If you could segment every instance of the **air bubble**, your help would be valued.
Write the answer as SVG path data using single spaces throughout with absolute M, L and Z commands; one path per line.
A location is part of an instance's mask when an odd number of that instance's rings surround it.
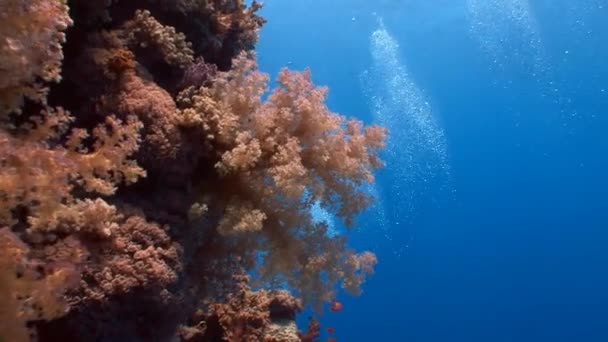
M 532 69 L 536 73 L 543 73 L 547 68 L 545 54 L 543 50 L 541 38 L 536 20 L 532 14 L 528 0 L 467 0 L 467 6 L 471 24 L 471 35 L 479 42 L 481 47 L 497 67 L 501 68 L 509 64 L 517 63 L 526 69 Z M 522 42 L 515 46 L 509 43 L 514 41 Z
M 383 188 L 381 183 L 377 184 L 377 191 L 391 198 L 376 207 L 387 213 L 393 228 L 406 229 L 413 213 L 422 197 L 428 196 L 433 184 L 437 184 L 437 192 L 448 187 L 441 185 L 449 182 L 450 170 L 447 154 L 447 144 L 444 132 L 436 120 L 431 103 L 409 74 L 406 64 L 399 57 L 399 44 L 384 26 L 380 18 L 380 27 L 371 34 L 371 43 L 370 48 L 373 62 L 372 67 L 361 74 L 361 83 L 375 121 L 382 126 L 389 127 L 390 131 L 383 156 L 388 166 L 386 180 L 390 184 L 390 188 Z M 393 248 L 402 249 L 405 242 L 394 241 Z M 393 236 L 392 232 L 388 231 L 389 236 Z

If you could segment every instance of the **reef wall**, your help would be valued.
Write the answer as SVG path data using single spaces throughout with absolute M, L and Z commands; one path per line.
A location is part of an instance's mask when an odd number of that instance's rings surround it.
M 305 304 L 317 307 L 332 300 L 339 286 L 356 295 L 377 261 L 373 253 L 351 251 L 344 236 L 328 235 L 326 224 L 313 222 L 309 208 L 316 203 L 354 227 L 354 218 L 373 200 L 362 190 L 382 163 L 377 154 L 383 148 L 386 130 L 332 113 L 325 105 L 327 89 L 313 85 L 310 72 L 280 71 L 277 89 L 268 90 L 268 76 L 258 71 L 253 50 L 264 19 L 257 14 L 261 4 L 246 5 L 239 0 L 0 0 L 0 180 L 0 303 L 0 341 L 287 341 L 312 340 L 311 333 L 299 335 L 293 319 Z

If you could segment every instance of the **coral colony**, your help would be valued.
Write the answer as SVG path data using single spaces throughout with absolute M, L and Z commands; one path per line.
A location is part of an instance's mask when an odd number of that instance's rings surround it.
M 307 332 L 298 332 L 294 318 L 306 305 L 316 309 L 334 301 L 338 287 L 356 295 L 377 261 L 373 253 L 350 250 L 345 236 L 327 235 L 327 225 L 313 221 L 309 208 L 316 202 L 352 227 L 355 216 L 373 201 L 362 188 L 382 165 L 377 153 L 383 148 L 386 130 L 335 114 L 324 105 L 327 89 L 312 85 L 310 71 L 298 72 L 283 69 L 278 76 L 276 89 L 268 89 L 268 76 L 258 70 L 253 49 L 264 21 L 257 13 L 262 6 L 254 1 L 249 7 L 237 0 L 0 0 L 0 341 L 315 341 L 321 327 L 313 318 Z

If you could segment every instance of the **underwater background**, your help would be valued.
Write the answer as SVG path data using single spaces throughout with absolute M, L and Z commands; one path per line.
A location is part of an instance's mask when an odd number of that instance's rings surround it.
M 607 209 L 608 95 L 608 0 L 300 0 L 268 0 L 264 5 L 254 0 L 0 0 L 0 342 L 141 342 L 534 341 L 608 341 Z
M 338 341 L 608 341 L 608 198 L 608 140 L 605 136 L 608 126 L 608 0 L 434 0 L 388 0 L 382 1 L 336 0 L 268 1 L 261 12 L 269 21 L 261 30 L 257 50 L 260 69 L 273 75 L 283 66 L 299 70 L 310 67 L 314 82 L 330 88 L 328 104 L 332 111 L 389 127 L 389 138 L 384 157 L 388 166 L 379 173 L 373 189 L 379 202 L 358 218 L 357 229 L 351 233 L 351 243 L 358 248 L 372 248 L 379 260 L 375 275 L 366 282 L 363 297 L 339 296 L 345 309 L 321 316 L 321 325 L 334 327 Z M 315 215 L 338 231 L 343 228 L 321 209 Z M 299 325 L 306 325 L 307 314 L 301 314 Z

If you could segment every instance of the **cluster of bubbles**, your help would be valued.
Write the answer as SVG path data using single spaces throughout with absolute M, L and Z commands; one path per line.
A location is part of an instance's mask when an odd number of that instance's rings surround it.
M 608 0 L 582 0 L 574 2 L 574 1 L 568 3 L 570 10 L 569 9 L 570 15 L 566 19 L 570 29 L 580 36 L 590 35 L 595 33 L 593 28 L 589 26 L 587 22 L 582 19 L 595 12 L 595 13 L 608 12 Z
M 528 0 L 466 0 L 472 38 L 478 42 L 481 49 L 490 60 L 491 70 L 496 73 L 495 85 L 506 89 L 519 86 L 517 83 L 523 78 L 529 78 L 537 85 L 537 89 L 546 103 L 554 106 L 556 115 L 547 119 L 560 125 L 574 133 L 568 126 L 574 120 L 582 118 L 573 101 L 573 85 L 562 80 L 554 66 L 554 62 L 566 63 L 575 51 L 569 49 L 559 52 L 558 56 L 547 54 L 536 17 Z M 561 25 L 568 32 L 583 39 L 593 33 L 593 28 L 588 26 L 584 18 L 597 11 L 608 11 L 608 0 L 582 0 L 567 2 L 555 2 L 549 10 L 562 21 Z
M 412 189 L 415 181 L 429 182 L 434 176 L 449 174 L 449 167 L 445 134 L 437 122 L 432 109 L 420 88 L 416 85 L 399 55 L 399 45 L 380 20 L 380 27 L 371 34 L 371 52 L 373 60 L 372 68 L 363 72 L 361 78 L 363 89 L 369 100 L 372 112 L 377 123 L 389 128 L 390 132 L 388 140 L 385 158 L 394 165 L 398 165 L 398 169 L 392 170 L 400 181 L 393 185 L 398 188 Z M 399 194 L 406 194 L 405 190 Z
M 496 88 L 505 90 L 507 94 L 514 89 L 520 89 L 522 80 L 532 81 L 544 97 L 554 101 L 555 96 L 559 99 L 562 95 L 556 94 L 559 90 L 552 78 L 547 56 L 539 29 L 538 23 L 528 0 L 466 0 L 470 37 L 477 42 L 482 54 L 486 61 L 493 78 L 492 82 Z M 518 111 L 509 106 L 502 114 L 512 119 L 514 127 L 520 127 L 522 121 Z
M 321 223 L 327 225 L 327 235 L 332 237 L 340 234 L 340 232 L 336 226 L 335 217 L 317 201 L 312 205 L 311 209 L 311 214 L 313 222 L 319 224 Z
M 522 72 L 535 76 L 545 75 L 550 72 L 538 24 L 533 14 L 528 0 L 466 0 L 470 24 L 470 31 L 473 38 L 479 42 L 481 48 L 490 58 L 495 71 L 502 71 L 507 66 L 519 65 Z
M 383 157 L 390 166 L 383 173 L 375 188 L 368 191 L 378 199 L 376 205 L 371 211 L 375 217 L 371 221 L 379 225 L 385 238 L 392 241 L 396 254 L 400 254 L 403 247 L 411 237 L 395 239 L 395 234 L 391 234 L 391 229 L 399 225 L 405 226 L 411 219 L 419 199 L 448 182 L 450 171 L 445 134 L 435 117 L 432 108 L 421 89 L 416 85 L 399 53 L 399 45 L 394 37 L 388 32 L 380 18 L 378 27 L 370 36 L 370 50 L 372 58 L 372 67 L 361 74 L 361 84 L 373 114 L 375 122 L 389 129 L 389 136 Z
M 398 42 L 386 28 L 380 17 L 378 26 L 370 35 L 370 49 L 372 64 L 369 69 L 361 73 L 360 78 L 363 92 L 368 100 L 375 123 L 388 127 L 390 132 L 383 158 L 387 161 L 389 167 L 381 172 L 379 183 L 366 190 L 377 199 L 376 204 L 366 214 L 365 222 L 373 222 L 373 230 L 381 233 L 393 245 L 396 255 L 401 253 L 412 237 L 396 237 L 396 231 L 406 229 L 423 198 L 431 198 L 438 192 L 450 188 L 450 168 L 445 134 L 427 97 L 414 80 L 400 54 Z M 534 80 L 541 95 L 561 108 L 562 115 L 577 114 L 572 108 L 570 96 L 563 90 L 544 45 L 539 25 L 528 0 L 465 0 L 471 37 L 478 42 L 480 51 L 486 56 L 490 70 L 495 72 L 497 86 L 515 87 L 522 76 Z M 572 17 L 568 20 L 587 30 L 585 23 L 573 20 L 584 16 L 587 12 L 608 9 L 608 0 L 586 0 L 570 4 Z M 315 217 L 328 223 L 332 235 L 336 229 L 330 214 L 319 207 L 312 209 Z M 565 50 L 563 56 L 568 57 L 573 51 Z

